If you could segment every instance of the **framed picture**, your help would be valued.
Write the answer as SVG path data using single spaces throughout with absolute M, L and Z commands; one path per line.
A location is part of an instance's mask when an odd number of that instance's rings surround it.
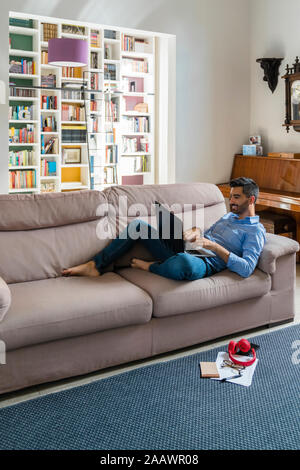
M 81 163 L 81 148 L 64 148 L 63 151 L 63 162 L 64 164 L 68 164 Z
M 250 136 L 249 140 L 250 144 L 255 145 L 261 145 L 261 136 L 257 135 L 253 136 Z

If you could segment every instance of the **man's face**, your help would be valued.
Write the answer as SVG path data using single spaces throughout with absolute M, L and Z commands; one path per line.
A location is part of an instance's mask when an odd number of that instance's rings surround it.
M 254 196 L 248 197 L 243 193 L 243 188 L 241 187 L 233 187 L 235 188 L 231 188 L 229 201 L 230 207 L 231 212 L 238 215 L 242 215 L 246 213 L 248 211 L 249 205 L 253 203 L 254 201 Z

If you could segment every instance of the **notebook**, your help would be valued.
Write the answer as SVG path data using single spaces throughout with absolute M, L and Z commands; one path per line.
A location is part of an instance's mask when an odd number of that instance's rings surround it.
M 168 246 L 176 253 L 180 253 L 184 252 L 198 257 L 212 257 L 217 255 L 211 251 L 200 246 L 202 245 L 195 246 L 195 243 L 186 242 L 183 238 L 183 224 L 180 218 L 177 217 L 160 203 L 157 201 L 155 201 L 157 227 L 159 234 L 159 238 L 164 239 Z M 163 229 L 163 221 L 167 221 L 170 220 L 170 229 L 169 238 L 164 238 Z

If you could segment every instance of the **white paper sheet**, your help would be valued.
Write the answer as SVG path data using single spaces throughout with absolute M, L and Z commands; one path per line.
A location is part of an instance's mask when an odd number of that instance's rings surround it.
M 215 378 L 211 380 L 221 380 L 225 378 L 235 376 L 233 375 L 238 375 L 238 371 L 234 369 L 227 367 L 220 367 L 224 360 L 230 360 L 228 353 L 224 352 L 219 352 L 216 361 L 217 368 L 220 376 L 220 378 Z M 243 376 L 232 379 L 227 380 L 227 382 L 231 382 L 240 385 L 248 387 L 251 385 L 253 376 L 258 360 L 258 358 L 252 365 L 247 367 L 241 372 Z M 240 361 L 249 361 L 249 357 L 235 355 L 236 359 Z

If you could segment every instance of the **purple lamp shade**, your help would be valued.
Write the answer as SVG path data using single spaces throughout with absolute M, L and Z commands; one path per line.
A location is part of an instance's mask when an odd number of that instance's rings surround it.
M 79 67 L 86 66 L 88 62 L 88 42 L 80 39 L 64 38 L 56 38 L 48 40 L 48 63 L 51 65 L 65 67 L 63 66 L 75 67 Z

